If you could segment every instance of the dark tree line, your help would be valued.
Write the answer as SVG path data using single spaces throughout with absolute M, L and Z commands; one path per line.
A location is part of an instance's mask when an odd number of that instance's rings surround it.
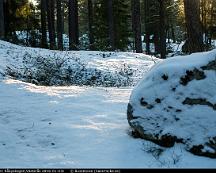
M 26 0 L 22 0 L 18 1 L 14 0 L 0 0 L 0 39 L 12 40 L 16 39 L 16 31 L 22 30 L 27 28 L 29 34 L 35 30 L 39 29 L 41 34 L 40 39 L 40 47 L 60 50 L 64 50 L 63 35 L 68 27 L 69 50 L 80 50 L 80 37 L 87 32 L 88 38 L 88 50 L 127 50 L 128 46 L 132 44 L 136 52 L 144 52 L 147 54 L 152 54 L 151 44 L 154 44 L 154 54 L 160 54 L 160 58 L 166 58 L 168 51 L 167 44 L 171 41 L 176 42 L 181 36 L 177 35 L 179 31 L 177 26 L 181 26 L 185 23 L 186 32 L 185 43 L 183 50 L 188 53 L 206 50 L 205 44 L 210 43 L 214 33 L 214 25 L 216 9 L 214 0 L 128 0 L 111 0 L 107 1 L 101 0 L 38 0 L 39 7 L 35 7 Z M 184 11 L 185 17 L 180 17 L 180 4 L 184 5 Z M 205 40 L 203 40 L 203 33 L 205 33 Z M 25 13 L 21 10 L 28 9 Z M 39 9 L 36 12 L 35 8 Z M 143 47 L 143 42 L 146 45 Z M 67 20 L 67 27 L 65 24 Z
M 32 4 L 27 1 L 29 0 L 18 0 L 20 1 L 14 0 L 0 0 L 0 37 L 5 40 L 14 42 L 18 41 L 17 35 L 16 31 L 21 31 L 25 30 L 26 32 L 26 37 L 27 37 L 24 41 L 25 43 L 33 45 L 31 46 L 36 46 L 35 40 L 37 39 L 36 36 L 36 31 L 39 27 L 39 19 L 36 18 L 36 7 Z M 30 34 L 31 36 L 33 38 L 30 38 Z

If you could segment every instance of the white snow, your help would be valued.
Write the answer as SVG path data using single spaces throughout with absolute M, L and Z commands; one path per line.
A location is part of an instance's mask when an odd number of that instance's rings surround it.
M 15 74 L 16 78 L 26 81 L 31 81 L 32 78 L 37 80 L 42 77 L 50 75 L 47 73 L 53 73 L 52 77 L 46 82 L 50 85 L 58 85 L 64 83 L 65 78 L 69 78 L 65 85 L 70 84 L 83 84 L 85 85 L 89 83 L 93 85 L 100 86 L 122 86 L 135 85 L 142 77 L 155 63 L 158 59 L 153 57 L 142 54 L 115 52 L 105 52 L 83 51 L 72 51 L 74 52 L 66 51 L 62 52 L 58 51 L 51 51 L 43 49 L 35 48 L 27 48 L 19 46 L 14 45 L 6 42 L 0 41 L 1 65 L 0 70 L 4 70 L 1 73 L 10 71 L 10 74 Z M 95 81 L 90 80 L 92 77 L 96 77 Z
M 0 141 L 0 167 L 3 168 L 76 168 L 154 168 L 169 167 L 186 168 L 216 168 L 216 160 L 207 158 L 195 156 L 183 150 L 181 145 L 177 145 L 173 148 L 165 150 L 158 158 L 153 149 L 158 149 L 158 146 L 148 141 L 133 138 L 129 135 L 130 131 L 126 116 L 126 109 L 133 86 L 123 87 L 118 88 L 112 87 L 66 86 L 61 86 L 57 87 L 53 86 L 39 86 L 4 77 L 6 66 L 12 66 L 16 68 L 22 68 L 23 53 L 26 51 L 31 54 L 52 55 L 54 51 L 21 47 L 0 41 L 0 76 L 3 75 L 0 79 L 0 126 L 1 130 Z M 141 54 L 123 53 L 116 53 L 108 58 L 101 58 L 102 52 L 66 52 L 80 57 L 83 61 L 88 62 L 90 66 L 104 69 L 117 68 L 124 63 L 130 63 L 135 68 L 141 68 L 135 81 L 136 83 L 144 73 L 149 70 L 154 63 L 151 59 Z
M 205 80 L 192 80 L 185 86 L 179 84 L 181 76 L 185 76 L 187 70 L 194 70 L 194 68 L 201 69 L 199 68 L 206 65 L 210 62 L 215 60 L 216 56 L 216 49 L 209 52 L 195 53 L 188 56 L 181 56 L 170 58 L 155 65 L 150 72 L 145 75 L 144 79 L 140 81 L 133 91 L 130 99 L 130 103 L 134 109 L 133 115 L 140 118 L 133 120 L 134 123 L 148 117 L 151 119 L 152 123 L 158 122 L 160 128 L 154 129 L 155 126 L 146 121 L 143 126 L 147 132 L 153 132 L 160 135 L 169 134 L 176 136 L 180 139 L 191 139 L 188 143 L 190 146 L 204 144 L 207 140 L 209 138 L 216 134 L 215 126 L 216 124 L 216 120 L 215 111 L 210 107 L 205 105 L 187 106 L 182 104 L 186 97 L 197 99 L 203 98 L 215 105 L 216 101 L 216 73 L 212 70 L 205 71 L 206 76 Z M 154 107 L 154 110 L 149 110 L 140 105 L 141 98 L 144 98 L 150 104 L 154 104 L 157 97 L 164 101 Z M 164 109 L 170 106 L 174 109 L 180 109 L 181 113 L 174 113 L 172 110 L 168 111 Z M 163 74 L 168 76 L 168 80 L 166 81 L 162 78 Z M 159 118 L 163 119 L 164 118 L 169 119 L 166 121 L 159 120 Z M 172 92 L 172 88 L 176 88 L 176 92 Z M 176 117 L 180 118 L 180 121 L 175 121 Z M 163 133 L 159 133 L 162 128 Z

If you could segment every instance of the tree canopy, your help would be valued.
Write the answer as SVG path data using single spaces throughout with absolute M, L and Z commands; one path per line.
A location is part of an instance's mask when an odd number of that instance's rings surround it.
M 1 0 L 0 8 L 2 9 L 0 15 L 2 16 L 0 20 L 0 36 L 1 38 L 12 42 L 29 46 L 63 50 L 69 49 L 84 50 L 92 50 L 135 51 L 150 54 L 161 55 L 158 57 L 165 58 L 170 51 L 170 43 L 180 44 L 185 41 L 182 51 L 186 53 L 212 49 L 212 41 L 216 36 L 216 0 L 140 0 L 136 1 L 132 0 L 115 0 L 111 1 L 97 0 L 56 0 L 52 1 L 36 0 L 32 1 L 28 0 Z M 22 32 L 22 37 L 18 36 Z M 195 38 L 199 37 L 198 42 Z

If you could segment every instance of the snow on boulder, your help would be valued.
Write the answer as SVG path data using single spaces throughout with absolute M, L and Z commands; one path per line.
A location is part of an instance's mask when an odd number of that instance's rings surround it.
M 164 147 L 172 147 L 176 143 L 181 143 L 185 145 L 185 149 L 197 155 L 216 158 L 216 50 L 202 53 L 197 53 L 187 56 L 174 57 L 163 61 L 155 65 L 145 76 L 139 83 L 132 92 L 128 106 L 127 113 L 127 119 L 135 134 L 142 138 L 152 141 Z

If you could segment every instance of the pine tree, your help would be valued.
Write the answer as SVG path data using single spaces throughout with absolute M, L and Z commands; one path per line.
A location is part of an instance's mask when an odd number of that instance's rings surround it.
M 32 17 L 30 11 L 31 7 L 29 4 L 28 0 L 18 0 L 20 1 L 14 0 L 6 0 L 4 6 L 4 12 L 5 30 L 5 37 L 6 39 L 15 43 L 17 43 L 18 39 L 17 41 L 16 31 L 27 30 L 27 25 L 34 24 L 34 20 L 32 23 L 30 20 L 27 22 L 27 18 L 31 19 L 30 18 Z M 25 9 L 25 13 L 24 11 Z M 28 23 L 29 22 L 31 23 Z
M 131 15 L 130 11 L 131 7 L 130 1 L 114 0 L 116 1 L 113 1 L 114 18 L 115 36 L 115 45 L 116 49 L 124 51 L 125 50 L 127 50 L 129 43 L 130 43 L 128 39 L 132 37 L 131 22 Z
M 213 37 L 213 36 L 216 37 L 216 25 L 215 27 L 216 19 L 216 1 L 214 0 L 212 0 L 211 3 L 210 7 L 211 6 L 209 13 L 208 32 L 208 44 L 211 45 Z
M 162 59 L 165 59 L 166 57 L 166 28 L 165 24 L 166 26 L 165 19 L 166 21 L 165 16 L 165 1 L 163 0 L 158 0 L 159 4 L 159 9 L 160 25 L 159 31 L 160 33 L 160 54 Z
M 40 5 L 41 5 L 40 9 L 41 7 L 41 31 L 42 35 L 41 42 L 41 46 L 42 48 L 46 48 L 48 47 L 47 44 L 47 34 L 46 23 L 47 19 L 46 21 L 47 17 L 46 14 L 46 0 L 41 0 Z
M 174 43 L 176 42 L 176 34 L 177 30 L 176 32 L 177 23 L 179 12 L 179 5 L 180 5 L 178 1 L 176 0 L 166 0 L 165 3 L 165 8 L 166 24 L 166 33 L 168 40 L 169 43 L 171 38 Z
M 96 49 L 97 50 L 108 50 L 109 46 L 109 40 L 108 36 L 109 30 L 108 31 L 107 7 L 107 2 L 103 0 L 95 0 L 94 3 L 94 18 L 95 18 L 93 26 L 94 30 L 94 35 L 95 41 L 94 46 Z
M 151 36 L 150 25 L 149 27 L 150 23 L 150 19 L 149 18 L 150 12 L 149 7 L 150 9 L 150 0 L 144 0 L 144 16 L 145 32 L 145 39 L 144 39 L 146 43 L 146 54 L 151 54 L 150 45 L 150 34 Z
M 112 2 L 113 18 L 113 22 L 114 26 L 112 28 L 114 29 L 109 29 L 111 25 L 109 23 L 109 16 L 107 12 L 108 11 L 108 1 L 100 0 L 95 0 L 94 3 L 94 22 L 93 26 L 94 30 L 94 35 L 95 41 L 94 45 L 97 50 L 110 50 L 110 31 L 112 30 L 114 36 L 112 36 L 115 48 L 112 50 L 127 50 L 128 48 L 129 43 L 129 39 L 131 36 L 131 16 L 130 11 L 131 7 L 130 5 L 130 1 L 114 0 Z
M 92 0 L 88 0 L 88 25 L 89 37 L 89 41 L 90 47 L 89 45 L 90 50 L 94 50 L 94 46 L 93 43 L 94 45 L 94 40 L 93 27 L 93 23 L 94 19 L 93 14 L 93 5 Z
M 188 48 L 189 53 L 198 52 L 200 52 L 204 50 L 203 43 L 202 32 L 202 28 L 200 18 L 200 1 L 196 0 L 184 0 L 185 17 L 186 21 L 187 35 L 188 38 L 186 43 Z
M 47 11 L 48 25 L 49 37 L 50 49 L 55 49 L 56 47 L 56 42 L 55 37 L 56 39 L 55 30 L 55 0 L 47 0 Z
M 137 53 L 142 53 L 142 49 L 141 32 L 141 26 L 140 5 L 140 0 L 132 0 L 132 26 L 134 34 L 135 44 L 135 49 Z
M 62 0 L 57 0 L 57 32 L 58 44 L 58 48 L 59 50 L 63 50 L 63 24 L 62 9 Z
M 107 4 L 108 8 L 107 7 L 108 15 L 108 20 L 109 36 L 109 44 L 111 48 L 111 50 L 115 50 L 115 32 L 114 23 L 114 19 L 113 0 L 109 0 L 108 2 L 107 0 Z
M 77 0 L 69 0 L 69 6 L 68 4 L 69 10 L 69 19 L 68 17 L 69 25 L 69 49 L 72 50 L 77 50 L 78 48 L 79 40 L 79 36 L 78 19 L 78 4 Z
M 4 18 L 4 1 L 2 0 L 0 0 L 0 39 L 4 39 L 5 35 L 5 31 Z

